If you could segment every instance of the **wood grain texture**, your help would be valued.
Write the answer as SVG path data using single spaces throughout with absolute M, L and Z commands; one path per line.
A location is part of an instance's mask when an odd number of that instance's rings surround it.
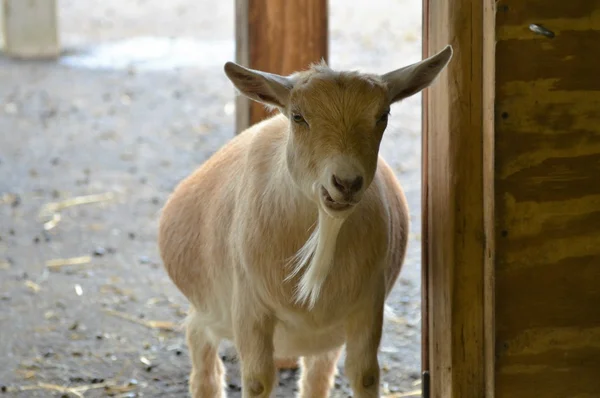
M 268 72 L 286 75 L 306 68 L 312 63 L 328 59 L 328 5 L 326 0 L 279 1 L 267 0 L 236 0 L 236 44 L 237 62 L 248 67 Z M 238 115 L 236 128 L 238 132 L 255 123 L 271 115 L 261 104 L 239 97 L 237 101 Z
M 495 135 L 495 98 L 496 94 L 494 81 L 496 72 L 496 42 L 494 33 L 495 29 L 496 1 L 483 1 L 483 66 L 483 101 L 482 105 L 483 121 L 482 139 L 483 151 L 483 208 L 485 244 L 484 249 L 484 280 L 483 284 L 484 326 L 485 398 L 495 398 L 495 326 L 496 322 L 495 313 L 495 258 L 496 254 L 495 233 L 495 152 L 496 148 Z
M 528 1 L 502 0 L 498 2 L 497 23 L 495 162 L 496 232 L 496 397 L 501 398 L 541 397 L 548 398 L 588 398 L 600 396 L 600 78 L 600 0 L 534 0 Z M 527 26 L 537 23 L 553 31 L 556 36 L 552 39 L 534 34 Z
M 421 345 L 421 365 L 422 373 L 430 371 L 430 348 L 431 342 L 430 337 L 429 286 L 429 271 L 430 265 L 428 255 L 428 240 L 429 236 L 428 229 L 429 222 L 427 209 L 429 193 L 428 188 L 428 132 L 428 120 L 429 116 L 428 107 L 429 99 L 428 94 L 428 90 L 423 90 L 422 95 L 422 154 L 421 165 L 422 169 L 421 214 L 421 226 L 422 236 L 421 243 L 422 247 L 421 254 L 421 313 L 422 319 L 421 336 L 422 340 Z M 422 9 L 422 57 L 426 59 L 429 55 L 429 0 L 423 0 Z
M 492 304 L 488 290 L 492 289 L 493 253 L 493 162 L 493 61 L 494 1 L 460 0 L 429 0 L 424 8 L 428 11 L 426 47 L 430 56 L 449 43 L 455 48 L 454 56 L 447 69 L 425 95 L 424 182 L 425 196 L 423 206 L 426 219 L 424 244 L 428 298 L 429 356 L 433 398 L 479 398 L 492 396 L 493 377 L 493 323 Z
M 56 0 L 2 0 L 0 4 L 4 10 L 0 14 L 3 18 L 0 24 L 3 28 L 4 44 L 4 49 L 7 54 L 15 58 L 32 59 L 39 59 L 54 58 L 60 55 L 60 45 L 59 41 L 57 7 Z

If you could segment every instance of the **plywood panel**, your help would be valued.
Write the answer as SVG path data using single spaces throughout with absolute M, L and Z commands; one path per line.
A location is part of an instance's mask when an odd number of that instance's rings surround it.
M 600 397 L 600 78 L 600 0 L 534 0 L 530 1 L 500 0 L 497 13 L 496 106 L 496 274 L 496 395 L 500 398 L 552 397 Z M 530 23 L 540 24 L 554 32 L 553 39 L 529 31 Z
M 251 68 L 284 75 L 306 68 L 312 63 L 328 59 L 328 15 L 327 0 L 278 1 L 268 0 L 236 0 L 236 32 L 237 62 Z M 239 96 L 237 102 L 237 132 L 271 115 L 262 105 Z
M 493 230 L 493 72 L 494 2 L 490 0 L 428 0 L 423 8 L 428 11 L 425 34 L 426 55 L 431 55 L 448 43 L 453 45 L 455 52 L 451 62 L 436 84 L 426 91 L 424 98 L 424 235 L 424 275 L 427 279 L 427 326 L 428 362 L 431 375 L 431 396 L 438 398 L 474 398 L 491 397 L 493 390 L 493 316 L 492 312 Z

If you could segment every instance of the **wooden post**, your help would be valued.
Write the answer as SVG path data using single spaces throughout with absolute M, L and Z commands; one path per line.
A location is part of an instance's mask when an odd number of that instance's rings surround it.
M 236 62 L 247 67 L 273 73 L 285 75 L 308 67 L 310 63 L 328 59 L 328 23 L 327 0 L 280 1 L 266 0 L 236 0 Z M 269 114 L 262 105 L 238 95 L 236 106 L 236 129 L 238 133 L 255 123 L 269 116 Z
M 59 42 L 57 10 L 56 0 L 3 0 L 3 20 L 1 24 L 3 28 L 4 44 L 5 51 L 9 56 L 32 59 L 41 58 L 53 58 L 60 55 L 60 46 Z
M 488 398 L 493 396 L 493 320 L 493 288 L 490 281 L 493 276 L 493 156 L 493 75 L 489 68 L 493 65 L 494 27 L 493 0 L 425 0 L 424 47 L 426 57 L 432 55 L 450 43 L 454 48 L 454 56 L 446 70 L 424 96 L 424 166 L 423 196 L 424 229 L 423 249 L 425 264 L 426 304 L 425 354 L 424 363 L 429 365 L 432 398 Z

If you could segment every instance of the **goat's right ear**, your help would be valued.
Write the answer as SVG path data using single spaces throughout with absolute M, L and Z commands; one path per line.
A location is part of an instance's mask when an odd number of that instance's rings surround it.
M 249 69 L 232 62 L 227 62 L 224 67 L 225 74 L 239 91 L 250 99 L 272 106 L 282 109 L 287 107 L 290 93 L 293 85 L 290 79 L 279 75 Z

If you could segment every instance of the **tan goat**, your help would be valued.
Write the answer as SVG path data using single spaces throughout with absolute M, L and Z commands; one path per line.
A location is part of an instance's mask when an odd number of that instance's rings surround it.
M 194 398 L 224 398 L 224 368 L 217 351 L 222 338 L 234 341 L 241 363 L 243 398 L 265 398 L 271 395 L 276 377 L 275 359 L 303 357 L 299 397 L 322 398 L 329 396 L 341 347 L 346 346 L 345 372 L 356 398 L 379 397 L 379 368 L 377 356 L 382 330 L 384 303 L 398 276 L 405 256 L 409 223 L 408 207 L 402 190 L 390 167 L 377 155 L 392 103 L 413 95 L 431 84 L 448 63 L 453 53 L 450 45 L 433 57 L 381 76 L 330 70 L 324 63 L 287 77 L 251 70 L 230 62 L 225 65 L 225 73 L 243 95 L 281 110 L 281 114 L 255 125 L 231 140 L 178 186 L 163 210 L 158 241 L 167 274 L 192 304 L 186 332 L 192 361 L 190 391 Z

